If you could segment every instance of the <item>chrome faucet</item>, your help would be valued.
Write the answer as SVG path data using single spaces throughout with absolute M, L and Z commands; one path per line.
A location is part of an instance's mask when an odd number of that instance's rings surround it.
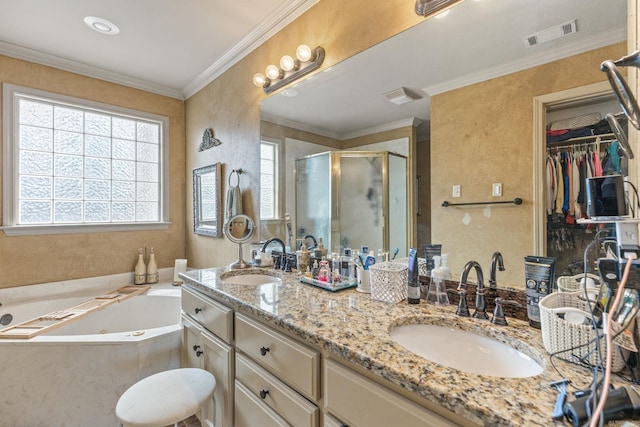
M 475 261 L 469 261 L 464 267 L 459 284 L 458 289 L 464 288 L 466 290 L 468 275 L 473 267 L 475 270 L 477 279 L 476 284 L 475 309 L 473 316 L 474 318 L 483 319 L 490 319 L 486 311 L 485 291 L 483 274 L 482 269 L 479 263 Z
M 503 258 L 500 252 L 494 252 L 491 258 L 490 265 L 490 271 L 489 288 L 493 290 L 497 290 L 496 267 L 500 271 L 505 271 L 504 263 Z

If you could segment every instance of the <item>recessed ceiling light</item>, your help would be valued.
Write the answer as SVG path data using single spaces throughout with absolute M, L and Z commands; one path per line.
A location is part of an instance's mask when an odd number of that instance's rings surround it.
M 115 35 L 120 32 L 119 28 L 114 24 L 107 20 L 99 17 L 88 16 L 83 19 L 86 25 L 93 30 L 98 32 L 102 34 Z
M 282 95 L 288 97 L 294 97 L 298 95 L 298 91 L 294 89 L 290 88 L 291 89 L 287 89 L 282 92 Z

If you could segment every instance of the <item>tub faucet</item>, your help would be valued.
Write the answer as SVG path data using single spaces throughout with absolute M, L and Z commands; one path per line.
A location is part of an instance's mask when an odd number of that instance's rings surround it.
M 496 273 L 497 273 L 496 268 L 500 271 L 505 271 L 504 263 L 503 258 L 500 252 L 494 252 L 491 258 L 490 265 L 490 271 L 489 288 L 493 290 L 497 290 L 497 286 Z
M 469 261 L 464 267 L 459 284 L 458 289 L 462 288 L 466 290 L 468 275 L 473 267 L 475 270 L 477 279 L 476 284 L 475 309 L 473 316 L 474 318 L 483 319 L 490 319 L 486 312 L 485 289 L 482 269 L 479 263 L 475 261 Z

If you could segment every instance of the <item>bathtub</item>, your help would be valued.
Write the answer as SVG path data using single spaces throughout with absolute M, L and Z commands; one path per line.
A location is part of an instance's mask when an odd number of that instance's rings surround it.
M 0 425 L 33 427 L 38 426 L 81 426 L 112 427 L 118 425 L 114 411 L 119 396 L 130 386 L 140 379 L 157 372 L 180 367 L 181 336 L 180 313 L 180 288 L 169 285 L 173 276 L 172 269 L 162 269 L 161 283 L 155 284 L 144 294 L 114 303 L 49 332 L 29 339 L 0 339 Z M 12 322 L 7 325 L 0 325 L 0 329 L 54 311 L 68 308 L 104 293 L 132 283 L 132 274 L 119 275 L 20 287 L 0 290 L 0 318 L 5 323 L 12 316 Z

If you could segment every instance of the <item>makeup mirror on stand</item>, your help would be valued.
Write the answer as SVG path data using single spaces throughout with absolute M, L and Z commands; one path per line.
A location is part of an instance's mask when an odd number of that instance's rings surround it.
M 251 240 L 255 230 L 254 222 L 251 217 L 244 214 L 240 214 L 232 217 L 225 223 L 223 231 L 225 236 L 231 241 L 238 244 L 238 260 L 228 266 L 232 269 L 237 269 L 248 268 L 250 265 L 243 260 L 242 244 Z

